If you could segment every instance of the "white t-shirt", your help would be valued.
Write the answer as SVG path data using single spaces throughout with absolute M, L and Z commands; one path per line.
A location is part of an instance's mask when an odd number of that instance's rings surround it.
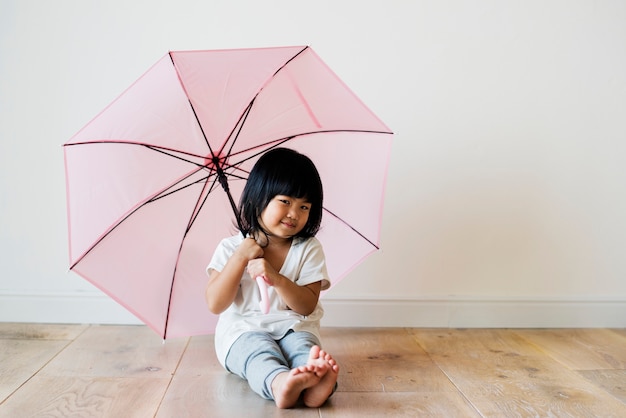
M 215 345 L 217 357 L 221 364 L 225 365 L 225 359 L 231 346 L 242 333 L 250 331 L 262 331 L 270 333 L 274 339 L 281 339 L 289 330 L 310 332 L 319 338 L 319 324 L 324 312 L 320 302 L 310 315 L 304 316 L 288 308 L 272 286 L 268 287 L 270 310 L 268 314 L 263 314 L 259 306 L 260 295 L 256 281 L 251 278 L 248 273 L 244 271 L 236 298 L 226 311 L 220 314 L 215 333 Z M 294 238 L 287 256 L 279 273 L 302 287 L 321 280 L 323 291 L 330 286 L 323 249 L 319 241 L 315 238 L 304 239 Z M 207 269 L 207 273 L 212 269 L 221 272 L 229 259 L 245 237 L 240 234 L 222 240 L 218 246 Z

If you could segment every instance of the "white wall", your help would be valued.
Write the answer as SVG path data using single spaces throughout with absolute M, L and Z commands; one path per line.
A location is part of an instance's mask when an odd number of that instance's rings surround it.
M 250 47 L 309 44 L 396 133 L 392 154 L 383 227 L 382 251 L 369 258 L 326 295 L 327 325 L 405 326 L 626 326 L 626 2 L 579 0 L 557 1 L 297 1 L 168 1 L 0 0 L 0 321 L 81 322 L 135 322 L 133 317 L 68 269 L 62 144 L 168 50 Z

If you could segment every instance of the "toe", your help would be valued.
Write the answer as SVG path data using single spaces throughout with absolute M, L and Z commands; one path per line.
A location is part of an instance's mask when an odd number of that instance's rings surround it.
M 320 354 L 321 350 L 319 346 L 315 345 L 311 347 L 309 358 L 311 359 L 315 359 L 320 358 Z

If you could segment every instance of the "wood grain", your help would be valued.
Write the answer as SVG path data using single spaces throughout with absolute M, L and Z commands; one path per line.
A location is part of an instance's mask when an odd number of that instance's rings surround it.
M 338 392 L 333 396 L 325 407 L 320 410 L 320 416 L 324 418 L 328 417 L 347 418 L 376 417 L 460 417 L 470 418 L 480 416 L 467 400 L 458 392 L 388 392 L 384 393 L 360 392 Z
M 617 369 L 626 369 L 626 336 L 607 329 L 589 329 L 585 330 L 571 329 L 557 329 L 555 330 L 518 330 L 514 332 L 532 343 L 545 353 L 561 362 L 569 368 L 576 370 Z
M 95 326 L 89 328 L 83 333 L 40 372 L 44 376 L 90 376 L 113 377 L 170 377 L 174 373 L 186 346 L 188 339 L 178 339 L 168 340 L 164 343 L 153 331 L 144 326 Z
M 626 404 L 626 370 L 587 370 L 583 371 L 579 371 L 579 374 L 589 381 L 594 383 L 597 386 L 608 392 L 623 403 Z
M 506 330 L 413 330 L 412 332 L 421 345 L 456 386 L 470 401 L 483 416 L 561 416 L 575 417 L 626 416 L 626 405 L 580 376 L 543 352 L 512 331 Z
M 139 378 L 107 378 L 61 377 L 37 376 L 30 381 L 5 403 L 0 406 L 0 417 L 78 417 L 82 418 L 95 417 L 135 417 L 139 418 L 150 417 L 154 415 L 167 388 L 169 379 Z
M 423 391 L 428 392 L 457 391 L 442 372 L 431 360 L 427 353 L 419 346 L 406 329 L 352 329 L 346 330 L 338 328 L 325 330 L 322 334 L 324 348 L 337 360 L 341 369 L 338 384 L 338 392 L 408 392 Z

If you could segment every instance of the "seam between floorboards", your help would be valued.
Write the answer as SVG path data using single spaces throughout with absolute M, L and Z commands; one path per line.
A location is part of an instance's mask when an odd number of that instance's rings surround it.
M 191 341 L 192 337 L 188 337 L 184 348 L 173 371 L 170 376 L 169 381 L 161 398 L 158 403 L 157 407 L 153 416 L 155 418 L 158 414 L 165 398 L 172 384 L 173 380 L 177 373 Z M 163 344 L 167 343 L 164 339 Z

